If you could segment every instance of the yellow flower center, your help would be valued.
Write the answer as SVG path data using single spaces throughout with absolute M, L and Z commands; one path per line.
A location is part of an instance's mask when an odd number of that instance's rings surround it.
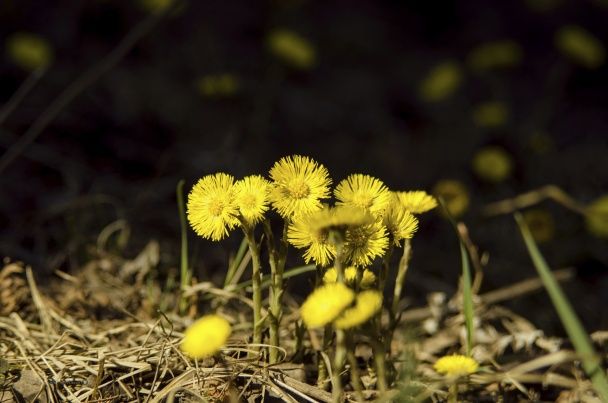
M 243 196 L 241 200 L 241 203 L 243 207 L 250 209 L 254 208 L 256 205 L 256 197 L 252 194 L 248 194 L 244 196 Z
M 353 198 L 353 204 L 354 204 L 363 208 L 368 209 L 373 205 L 373 198 L 371 197 L 367 194 L 362 194 L 358 193 L 360 194 L 355 194 Z
M 348 242 L 356 249 L 362 248 L 366 246 L 367 245 L 368 237 L 369 239 L 368 234 L 364 231 L 360 229 L 356 229 L 349 232 Z
M 300 179 L 295 181 L 290 184 L 289 189 L 289 193 L 292 198 L 297 199 L 302 199 L 310 195 L 310 189 L 308 185 L 304 181 Z
M 216 217 L 221 216 L 225 206 L 225 204 L 220 200 L 217 199 L 212 201 L 209 205 L 209 213 L 214 216 Z

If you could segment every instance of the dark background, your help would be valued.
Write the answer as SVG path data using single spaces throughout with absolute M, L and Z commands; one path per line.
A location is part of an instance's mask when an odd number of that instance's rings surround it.
M 489 290 L 535 274 L 511 215 L 485 219 L 479 212 L 485 204 L 548 184 L 558 185 L 581 203 L 588 203 L 608 190 L 608 152 L 608 63 L 592 70 L 569 60 L 554 47 L 555 33 L 567 23 L 582 26 L 605 44 L 608 38 L 608 5 L 603 1 L 531 0 L 499 1 L 329 1 L 295 0 L 257 1 L 191 1 L 168 13 L 117 65 L 81 93 L 10 166 L 0 173 L 0 254 L 29 263 L 43 276 L 58 268 L 72 273 L 95 255 L 93 247 L 101 231 L 116 219 L 125 219 L 132 233 L 124 254 L 134 256 L 152 238 L 161 242 L 161 271 L 178 265 L 179 221 L 175 200 L 175 184 L 184 177 L 187 190 L 198 177 L 222 170 L 239 177 L 253 173 L 266 174 L 273 162 L 290 153 L 309 155 L 328 167 L 335 183 L 355 171 L 380 177 L 391 189 L 430 189 L 441 179 L 456 179 L 468 186 L 472 204 L 463 218 L 480 248 L 491 255 L 482 290 Z M 50 69 L 0 129 L 0 152 L 4 153 L 59 94 L 84 71 L 99 63 L 149 13 L 136 1 L 115 0 L 67 1 L 4 0 L 0 4 L 0 38 L 18 31 L 34 32 L 49 40 L 56 55 Z M 555 218 L 555 235 L 541 247 L 552 267 L 577 266 L 579 276 L 565 287 L 590 331 L 608 327 L 608 242 L 588 234 L 581 216 L 549 201 L 541 205 Z M 406 292 L 419 305 L 429 291 L 455 292 L 460 267 L 457 240 L 449 224 L 437 212 L 423 215 L 421 228 L 414 242 L 414 257 Z M 266 36 L 276 28 L 288 28 L 310 41 L 316 52 L 316 65 L 303 69 L 293 68 L 268 51 Z M 507 39 L 517 42 L 523 51 L 520 63 L 512 68 L 479 73 L 467 67 L 467 55 L 481 43 Z M 510 153 L 516 165 L 512 177 L 498 184 L 489 184 L 477 178 L 470 168 L 474 152 L 486 145 L 499 145 Z M 463 82 L 452 95 L 436 103 L 421 99 L 418 88 L 432 67 L 449 59 L 459 64 Z M 190 232 L 199 278 L 222 272 L 241 238 L 237 235 L 217 245 L 196 238 Z M 512 308 L 554 334 L 562 331 L 547 297 L 541 292 L 509 303 Z M 501 101 L 510 113 L 504 125 L 492 128 L 478 127 L 471 118 L 475 106 L 485 101 Z M 229 73 L 239 80 L 236 93 L 210 97 L 196 89 L 200 76 Z M 4 57 L 0 61 L 0 102 L 5 103 L 29 75 Z

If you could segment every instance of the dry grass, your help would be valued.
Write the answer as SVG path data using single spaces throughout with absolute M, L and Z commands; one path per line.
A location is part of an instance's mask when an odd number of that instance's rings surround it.
M 51 284 L 40 287 L 29 268 L 7 261 L 0 273 L 0 401 L 80 402 L 249 401 L 260 399 L 294 402 L 331 401 L 331 394 L 314 385 L 313 355 L 321 336 L 313 332 L 305 333 L 301 349 L 297 349 L 295 326 L 297 314 L 297 303 L 287 296 L 283 333 L 285 362 L 269 367 L 263 355 L 252 355 L 248 345 L 250 302 L 245 293 L 216 288 L 210 283 L 195 284 L 188 292 L 193 306 L 210 305 L 231 321 L 235 330 L 221 357 L 195 362 L 184 356 L 179 349 L 182 332 L 198 313 L 194 310 L 186 317 L 176 316 L 176 293 L 161 292 L 159 284 L 149 284 L 147 278 L 158 263 L 158 247 L 152 242 L 133 261 L 107 255 L 94 260 L 75 276 L 59 272 Z M 475 304 L 476 322 L 474 357 L 482 363 L 482 370 L 461 386 L 462 396 L 470 401 L 521 400 L 595 401 L 590 384 L 579 369 L 576 355 L 564 340 L 547 337 L 524 318 L 500 306 L 499 302 L 540 289 L 537 278 L 519 284 L 479 296 Z M 453 351 L 464 342 L 464 324 L 458 295 L 450 299 L 442 294 L 433 294 L 428 297 L 428 306 L 405 311 L 392 346 L 395 368 L 401 379 L 393 390 L 382 396 L 376 391 L 369 340 L 366 335 L 358 335 L 356 355 L 366 400 L 401 401 L 444 400 L 448 386 L 432 369 L 432 363 L 440 356 Z M 606 331 L 592 335 L 597 346 L 606 354 Z M 572 278 L 572 269 L 555 272 L 562 282 Z M 356 401 L 356 395 L 347 384 L 347 399 Z

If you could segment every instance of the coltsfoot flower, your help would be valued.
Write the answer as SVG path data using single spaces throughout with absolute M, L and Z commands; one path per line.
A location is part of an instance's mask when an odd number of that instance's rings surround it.
M 473 170 L 478 177 L 488 182 L 497 183 L 501 182 L 509 178 L 513 170 L 513 159 L 503 148 L 496 146 L 489 146 L 481 149 L 473 156 L 472 165 Z
M 375 216 L 380 216 L 389 205 L 391 196 L 390 192 L 383 182 L 375 178 L 368 175 L 358 174 L 352 174 L 338 184 L 334 192 L 338 205 L 350 205 L 362 208 L 367 210 Z
M 450 214 L 456 218 L 462 216 L 468 209 L 470 201 L 470 197 L 466 187 L 461 181 L 447 179 L 438 181 L 434 188 L 434 194 L 438 197 L 443 198 L 446 207 Z
M 281 158 L 270 170 L 270 176 L 273 182 L 270 198 L 273 206 L 282 217 L 290 218 L 296 215 L 304 215 L 322 209 L 321 200 L 329 197 L 331 181 L 327 169 L 310 158 L 298 155 Z
M 192 324 L 186 331 L 181 346 L 181 350 L 190 357 L 199 359 L 211 356 L 218 352 L 225 344 L 231 333 L 231 326 L 227 320 L 215 314 L 210 314 L 202 317 Z
M 391 202 L 383 217 L 383 223 L 391 237 L 396 245 L 399 245 L 400 241 L 404 239 L 411 239 L 418 228 L 418 220 L 400 201 L 397 193 L 392 192 Z
M 340 205 L 335 207 L 325 207 L 320 210 L 310 214 L 309 220 L 312 229 L 316 231 L 330 231 L 335 230 L 343 232 L 350 228 L 370 224 L 374 222 L 374 217 L 364 209 L 356 206 L 346 205 Z
M 355 297 L 355 293 L 348 287 L 341 283 L 334 283 L 321 286 L 314 290 L 308 297 L 301 307 L 300 311 L 301 317 L 308 328 L 316 328 L 321 327 L 331 322 L 337 317 L 351 304 Z
M 469 375 L 477 371 L 478 367 L 477 361 L 470 357 L 462 355 L 448 355 L 440 358 L 434 363 L 434 368 L 438 373 L 446 375 L 449 377 L 459 377 Z
M 328 266 L 335 256 L 336 251 L 334 246 L 329 239 L 329 231 L 326 229 L 319 229 L 314 216 L 309 214 L 302 216 L 296 216 L 290 224 L 287 233 L 287 239 L 290 244 L 299 249 L 306 249 L 303 256 L 307 264 L 312 260 L 319 266 L 325 267 Z
M 437 205 L 437 200 L 431 195 L 424 191 L 416 190 L 417 191 L 394 192 L 398 195 L 399 200 L 405 208 L 413 214 L 420 214 L 428 211 L 434 209 Z
M 356 298 L 354 306 L 345 310 L 334 323 L 334 326 L 339 329 L 349 329 L 361 325 L 371 319 L 382 307 L 382 295 L 379 291 L 373 290 L 367 290 L 359 293 Z
M 376 280 L 376 276 L 371 270 L 367 269 L 359 269 L 353 266 L 350 266 L 346 268 L 345 267 L 344 272 L 345 282 L 349 285 L 353 285 L 356 281 L 359 270 L 363 270 L 361 276 L 361 281 L 359 285 L 362 289 L 370 288 L 374 284 Z M 336 283 L 337 279 L 337 270 L 333 267 L 327 270 L 324 274 L 323 278 L 323 282 L 327 284 L 330 283 Z
M 20 67 L 28 71 L 33 71 L 45 68 L 51 64 L 53 57 L 53 52 L 51 47 L 47 40 L 40 36 L 30 33 L 21 32 L 11 35 L 6 42 L 6 49 L 7 55 L 11 61 Z
M 380 220 L 371 224 L 356 227 L 347 230 L 345 239 L 344 252 L 347 259 L 352 265 L 359 266 L 370 266 L 375 258 L 383 255 L 388 246 L 388 238 L 386 229 L 382 224 Z
M 235 193 L 236 203 L 239 209 L 241 215 L 247 223 L 251 225 L 259 222 L 263 219 L 265 214 L 268 209 L 268 199 L 270 188 L 270 183 L 260 175 L 251 175 L 240 180 L 235 183 Z
M 234 178 L 228 174 L 222 173 L 216 173 L 202 178 L 195 184 L 188 196 L 187 209 L 187 217 L 190 224 L 196 233 L 204 238 L 219 241 L 228 235 L 229 231 L 239 224 L 238 216 L 239 212 L 235 197 Z

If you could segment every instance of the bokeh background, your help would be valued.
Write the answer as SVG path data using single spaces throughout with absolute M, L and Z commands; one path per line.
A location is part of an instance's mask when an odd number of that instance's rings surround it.
M 0 254 L 32 265 L 40 276 L 50 276 L 55 268 L 74 273 L 95 254 L 98 237 L 112 228 L 128 228 L 130 236 L 114 246 L 127 256 L 133 256 L 153 238 L 161 244 L 160 271 L 176 269 L 179 257 L 179 221 L 175 198 L 177 181 L 185 178 L 187 190 L 202 175 L 223 170 L 238 177 L 253 173 L 265 174 L 278 158 L 293 153 L 308 155 L 327 166 L 336 184 L 350 173 L 366 173 L 380 178 L 393 190 L 419 189 L 442 193 L 469 229 L 472 239 L 489 256 L 482 292 L 535 275 L 511 215 L 488 217 L 482 213 L 486 204 L 554 183 L 585 207 L 608 192 L 608 65 L 604 49 L 608 41 L 608 2 L 603 0 L 425 1 L 315 1 L 311 0 L 227 1 L 113 0 L 67 1 L 3 0 L 0 4 L 0 37 L 4 48 L 0 60 L 0 150 L 2 161 L 0 175 Z M 608 328 L 608 235 L 605 227 L 553 201 L 544 201 L 526 212 L 548 261 L 556 268 L 577 267 L 577 277 L 565 286 L 589 330 Z M 413 304 L 423 304 L 429 291 L 455 292 L 460 268 L 457 239 L 449 223 L 437 212 L 425 214 L 414 244 L 414 254 L 406 291 Z M 220 278 L 240 241 L 238 233 L 223 243 L 212 244 L 189 235 L 198 278 Z M 552 333 L 563 334 L 548 299 L 542 292 L 509 302 L 509 306 Z M 65 103 L 40 134 L 20 148 L 20 140 L 70 86 L 76 87 L 75 98 Z M 102 68 L 103 73 L 81 86 L 78 78 Z M 306 280 L 295 280 L 289 285 L 296 291 L 309 289 Z M 302 264 L 293 253 L 292 265 Z

